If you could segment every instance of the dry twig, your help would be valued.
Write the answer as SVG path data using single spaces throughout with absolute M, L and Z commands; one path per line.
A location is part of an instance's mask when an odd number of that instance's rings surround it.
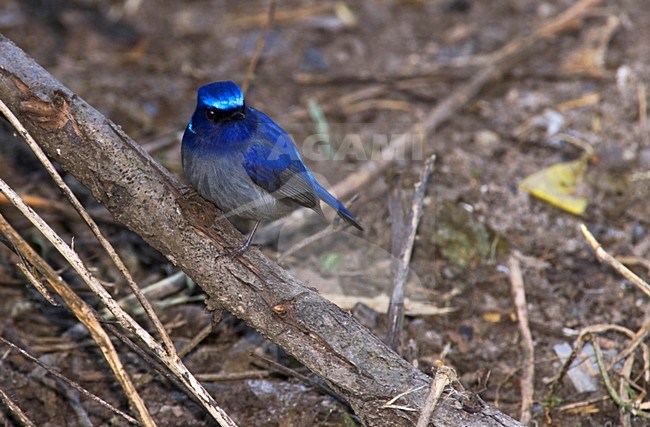
M 427 427 L 428 425 L 434 410 L 444 389 L 453 381 L 457 381 L 457 376 L 453 369 L 443 365 L 437 366 L 437 368 L 435 377 L 431 384 L 430 390 L 417 423 L 416 427 Z
M 429 179 L 432 172 L 435 159 L 435 155 L 431 155 L 425 163 L 419 181 L 416 185 L 408 220 L 406 231 L 402 241 L 399 256 L 399 264 L 397 270 L 393 291 L 388 311 L 388 331 L 387 340 L 390 347 L 394 350 L 398 350 L 400 343 L 400 339 L 404 313 L 404 305 L 405 287 L 408 274 L 411 257 L 419 223 L 422 213 L 424 198 Z M 396 224 L 393 226 L 402 226 L 402 224 Z
M 37 427 L 27 416 L 24 412 L 9 396 L 1 387 L 0 390 L 0 399 L 4 404 L 20 421 L 25 427 Z
M 609 395 L 619 408 L 624 412 L 628 411 L 633 415 L 645 418 L 646 419 L 650 419 L 650 413 L 640 410 L 636 401 L 632 400 L 632 401 L 623 399 L 616 390 L 609 377 L 608 370 L 605 366 L 603 359 L 602 352 L 597 337 L 593 336 L 591 338 L 591 342 L 594 348 L 594 352 L 601 377 L 602 378 Z
M 397 404 L 397 401 L 407 396 L 408 395 L 420 390 L 425 386 L 419 386 L 421 387 L 412 388 L 404 392 L 400 393 L 392 398 L 382 406 L 382 408 L 389 409 L 395 409 L 407 412 L 417 412 L 417 409 L 412 408 L 408 406 Z
M 184 346 L 184 347 L 180 349 L 178 353 L 181 358 L 188 354 L 190 352 L 204 340 L 208 336 L 209 336 L 213 329 L 214 325 L 210 323 L 201 329 L 197 335 L 193 337 L 191 341 Z
M 225 373 L 211 373 L 197 374 L 196 376 L 199 381 L 206 382 L 218 382 L 239 381 L 251 379 L 262 379 L 271 377 L 271 372 L 263 370 L 252 370 L 248 371 Z
M 522 358 L 522 375 L 520 380 L 521 392 L 521 411 L 520 422 L 525 425 L 529 424 L 532 418 L 531 410 L 533 402 L 534 390 L 534 347 L 531 333 L 528 322 L 528 314 L 523 277 L 519 261 L 515 256 L 510 256 L 508 263 L 514 303 L 517 311 L 517 315 L 521 336 Z
M 58 303 L 39 279 L 37 279 L 35 275 L 30 268 L 26 260 L 21 258 L 22 262 L 18 263 L 17 266 L 19 269 L 36 290 L 53 306 L 59 306 L 60 304 Z M 20 256 L 20 252 L 16 253 Z
M 580 224 L 580 230 L 583 235 L 594 251 L 599 261 L 604 262 L 608 265 L 616 270 L 620 274 L 636 286 L 648 296 L 650 296 L 650 285 L 643 280 L 625 266 L 601 247 L 600 243 L 595 238 L 591 232 L 587 228 L 584 224 Z

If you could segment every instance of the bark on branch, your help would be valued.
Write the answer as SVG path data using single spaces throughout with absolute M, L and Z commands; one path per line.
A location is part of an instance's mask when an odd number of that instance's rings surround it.
M 226 309 L 249 324 L 288 352 L 325 381 L 350 404 L 366 425 L 412 426 L 418 414 L 381 407 L 392 398 L 410 389 L 421 387 L 396 403 L 419 410 L 424 402 L 431 379 L 393 352 L 352 317 L 305 286 L 255 249 L 236 260 L 215 256 L 240 242 L 241 237 L 213 206 L 195 194 L 183 195 L 178 180 L 161 167 L 120 129 L 55 79 L 9 40 L 0 35 L 0 97 L 21 121 L 48 155 L 91 190 L 95 198 L 106 206 L 115 219 L 139 235 L 195 280 L 210 297 L 207 305 Z M 515 426 L 517 422 L 484 404 L 478 397 L 468 393 L 452 393 L 438 404 L 430 421 L 437 426 L 478 425 Z

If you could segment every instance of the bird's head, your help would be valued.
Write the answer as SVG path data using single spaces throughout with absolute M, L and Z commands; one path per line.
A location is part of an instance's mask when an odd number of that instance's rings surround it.
M 217 82 L 202 86 L 198 90 L 196 114 L 201 118 L 215 124 L 226 122 L 240 121 L 246 119 L 246 112 L 243 93 L 239 87 L 234 83 L 230 81 Z

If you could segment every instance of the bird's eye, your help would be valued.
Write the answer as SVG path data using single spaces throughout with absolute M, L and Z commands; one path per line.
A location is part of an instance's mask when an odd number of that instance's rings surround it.
M 218 124 L 218 123 L 236 121 L 242 120 L 246 117 L 242 106 L 241 108 L 229 109 L 207 108 L 205 112 L 207 120 L 213 123 Z

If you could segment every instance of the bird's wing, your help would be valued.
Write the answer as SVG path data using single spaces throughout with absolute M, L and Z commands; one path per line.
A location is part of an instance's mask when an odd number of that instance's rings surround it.
M 321 212 L 320 205 L 320 200 L 312 183 L 312 178 L 299 156 L 296 147 L 285 132 L 284 136 L 271 143 L 267 140 L 253 142 L 244 156 L 243 166 L 254 183 L 268 192 L 277 199 L 289 199 L 298 204 Z

